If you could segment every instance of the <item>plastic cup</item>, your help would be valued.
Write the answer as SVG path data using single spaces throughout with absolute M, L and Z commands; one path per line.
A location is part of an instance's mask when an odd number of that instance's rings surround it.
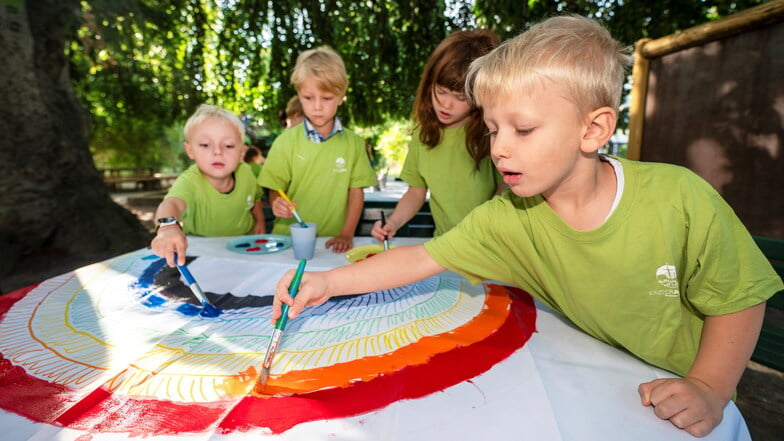
M 307 228 L 298 223 L 294 223 L 290 225 L 290 231 L 295 258 L 298 260 L 305 259 L 312 259 L 315 249 L 317 228 L 316 223 L 306 222 Z

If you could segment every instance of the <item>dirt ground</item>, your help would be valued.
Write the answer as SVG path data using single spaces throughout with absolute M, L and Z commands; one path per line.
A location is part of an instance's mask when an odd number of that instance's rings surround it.
M 750 362 L 739 384 L 736 404 L 746 421 L 753 441 L 784 441 L 784 373 L 766 367 L 754 362 Z M 72 257 L 65 259 L 52 253 L 30 256 L 23 265 L 18 266 L 22 268 L 4 278 L 0 286 L 2 293 L 33 284 L 52 276 L 60 274 L 92 262 L 103 260 L 112 256 L 84 256 L 76 261 Z M 154 231 L 153 215 L 158 203 L 162 197 L 161 193 L 121 193 L 114 196 L 115 201 L 134 213 L 147 228 Z M 784 314 L 779 311 L 769 311 L 765 319 L 773 322 L 784 328 Z

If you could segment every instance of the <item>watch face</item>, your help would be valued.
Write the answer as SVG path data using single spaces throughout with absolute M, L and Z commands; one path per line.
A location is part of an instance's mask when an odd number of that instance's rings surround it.
M 174 217 L 164 217 L 166 218 L 161 218 L 157 219 L 157 223 L 159 226 L 162 225 L 177 223 L 177 219 Z

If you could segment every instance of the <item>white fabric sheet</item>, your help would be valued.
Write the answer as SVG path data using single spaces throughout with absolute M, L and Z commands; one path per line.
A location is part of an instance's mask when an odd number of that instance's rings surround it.
M 298 425 L 281 434 L 272 434 L 263 429 L 232 433 L 197 433 L 154 437 L 158 440 L 235 440 L 258 439 L 283 440 L 465 440 L 486 439 L 509 440 L 623 440 L 646 441 L 694 439 L 687 433 L 656 417 L 651 409 L 641 406 L 637 391 L 638 384 L 656 378 L 668 377 L 672 375 L 646 364 L 624 352 L 598 341 L 578 330 L 557 314 L 537 302 L 537 330 L 527 344 L 480 376 L 418 399 L 402 400 L 378 410 L 346 418 L 310 422 Z M 297 265 L 291 249 L 268 255 L 241 255 L 226 248 L 227 238 L 190 238 L 189 255 L 226 259 L 226 265 L 269 264 L 263 276 L 248 280 L 231 274 L 243 272 L 214 268 L 200 267 L 198 258 L 190 268 L 205 291 L 218 291 L 229 284 L 233 292 L 241 295 L 243 290 L 272 290 L 279 274 Z M 77 440 L 86 433 L 33 422 L 13 413 L 0 410 L 0 439 L 17 440 Z M 734 403 L 729 403 L 725 409 L 723 422 L 705 439 L 710 441 L 751 440 L 746 425 Z M 320 238 L 315 256 L 308 266 L 309 270 L 327 269 L 348 263 L 344 256 L 334 254 L 324 248 L 325 238 Z M 131 439 L 127 434 L 92 433 L 93 441 Z M 421 243 L 420 239 L 393 239 L 393 246 Z M 355 246 L 374 243 L 373 238 L 356 238 Z M 444 277 L 459 277 L 444 272 Z

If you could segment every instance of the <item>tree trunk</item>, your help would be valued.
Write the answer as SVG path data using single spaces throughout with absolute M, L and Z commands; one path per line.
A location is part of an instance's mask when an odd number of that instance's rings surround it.
M 4 0 L 0 6 L 0 156 L 0 292 L 6 292 L 17 286 L 8 286 L 7 277 L 32 256 L 48 256 L 40 271 L 40 280 L 72 267 L 148 245 L 149 234 L 134 215 L 112 201 L 93 162 L 88 146 L 88 120 L 76 96 L 70 79 L 65 48 L 68 35 L 75 31 L 81 13 L 79 0 Z

